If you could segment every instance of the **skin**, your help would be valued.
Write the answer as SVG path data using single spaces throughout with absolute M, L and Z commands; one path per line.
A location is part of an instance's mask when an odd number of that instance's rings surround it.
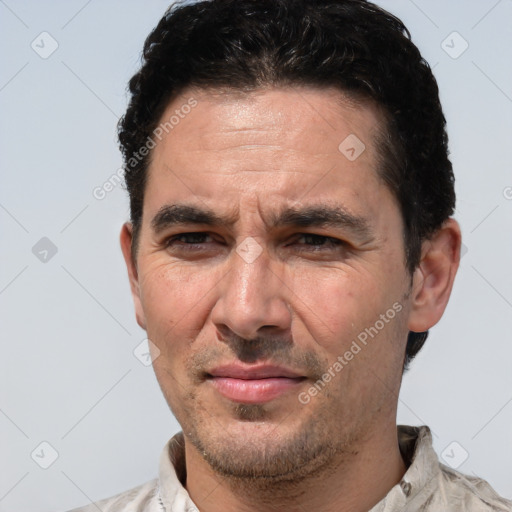
M 377 175 L 373 138 L 382 122 L 378 111 L 370 105 L 362 106 L 331 89 L 275 88 L 240 94 L 189 89 L 170 103 L 161 120 L 166 120 L 192 96 L 199 102 L 152 150 L 137 253 L 132 253 L 132 226 L 126 222 L 121 233 L 121 243 L 129 274 L 137 320 L 159 352 L 153 364 L 163 394 L 184 431 L 188 491 L 201 512 L 232 511 L 366 511 L 383 498 L 407 471 L 397 444 L 396 411 L 408 330 L 425 331 L 440 320 L 448 300 L 459 261 L 460 229 L 452 218 L 422 247 L 422 261 L 412 276 L 405 267 L 402 218 L 394 196 Z M 263 404 L 239 404 L 221 395 L 204 375 L 215 366 L 240 361 L 251 364 L 270 363 L 284 365 L 305 377 L 290 390 Z M 364 220 L 370 232 L 363 234 L 345 227 L 271 226 L 269 215 L 289 206 L 301 208 L 315 204 L 336 205 Z M 150 222 L 164 205 L 184 203 L 232 216 L 232 225 L 171 225 L 157 233 Z M 353 341 L 398 302 L 402 309 L 306 404 L 298 399 L 350 348 Z M 350 134 L 355 134 L 367 148 L 352 162 L 337 147 Z M 256 259 L 247 262 L 236 250 L 248 244 Z M 171 238 L 190 233 L 205 233 L 202 237 Z M 323 237 L 331 237 L 344 243 L 333 246 Z

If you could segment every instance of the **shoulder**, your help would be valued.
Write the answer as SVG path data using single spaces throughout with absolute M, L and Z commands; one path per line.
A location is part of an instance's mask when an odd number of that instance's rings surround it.
M 160 511 L 158 500 L 158 479 L 153 480 L 127 491 L 121 493 L 109 498 L 74 509 L 68 512 L 98 512 L 99 509 L 103 512 L 147 512 Z
M 398 425 L 398 437 L 401 453 L 408 468 L 399 485 L 389 495 L 387 501 L 392 504 L 390 508 L 375 509 L 384 511 L 399 510 L 403 512 L 415 512 L 419 510 L 431 512 L 447 511 L 481 512 L 512 512 L 512 501 L 501 497 L 491 486 L 488 482 L 477 476 L 466 475 L 442 463 L 433 447 L 431 431 L 427 425 L 416 427 Z
M 439 474 L 439 496 L 443 496 L 446 501 L 445 505 L 453 506 L 457 510 L 464 510 L 468 512 L 485 512 L 498 511 L 508 512 L 512 511 L 512 501 L 499 496 L 489 483 L 480 477 L 467 475 L 459 472 L 439 462 L 440 473 Z

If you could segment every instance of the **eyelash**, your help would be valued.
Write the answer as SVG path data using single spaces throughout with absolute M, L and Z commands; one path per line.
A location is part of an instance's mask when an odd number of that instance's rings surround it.
M 306 233 L 300 233 L 298 238 L 309 238 L 327 242 L 327 244 L 318 245 L 312 244 L 301 244 L 305 246 L 311 247 L 310 251 L 316 252 L 324 250 L 324 248 L 332 249 L 341 246 L 347 246 L 344 241 L 329 236 Z M 208 237 L 213 238 L 208 233 L 202 232 L 192 232 L 190 233 L 180 233 L 182 234 L 172 236 L 165 241 L 165 246 L 170 247 L 181 238 L 192 237 Z M 203 248 L 201 242 L 191 243 L 182 242 L 181 247 L 186 247 L 186 250 L 202 250 Z

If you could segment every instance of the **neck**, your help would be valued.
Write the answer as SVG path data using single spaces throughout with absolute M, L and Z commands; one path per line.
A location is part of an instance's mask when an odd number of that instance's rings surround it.
M 407 469 L 399 450 L 395 418 L 387 426 L 381 423 L 378 431 L 370 433 L 351 450 L 348 456 L 346 452 L 327 466 L 298 482 L 281 481 L 277 482 L 254 480 L 244 481 L 224 477 L 215 473 L 196 450 L 185 441 L 187 476 L 186 487 L 190 496 L 201 512 L 289 512 L 311 510 L 322 512 L 366 512 L 385 497 L 392 487 L 400 481 Z

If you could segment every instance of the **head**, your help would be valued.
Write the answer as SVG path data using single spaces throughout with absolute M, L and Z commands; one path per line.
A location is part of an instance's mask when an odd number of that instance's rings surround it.
M 125 178 L 130 197 L 131 221 L 124 226 L 121 240 L 130 276 L 138 320 L 159 353 L 153 364 L 164 395 L 191 441 L 213 467 L 227 474 L 285 477 L 298 457 L 319 467 L 333 453 L 349 449 L 352 442 L 369 434 L 373 423 L 394 415 L 402 372 L 423 345 L 430 327 L 440 319 L 449 296 L 459 257 L 460 233 L 451 216 L 455 207 L 454 182 L 447 146 L 447 137 L 435 79 L 402 23 L 394 16 L 363 0 L 217 0 L 172 6 L 145 42 L 142 69 L 130 80 L 131 101 L 118 129 L 125 165 Z M 217 378 L 221 368 L 236 361 L 244 365 L 270 363 L 293 372 L 292 382 L 273 399 L 237 399 Z M 246 455 L 243 467 L 228 458 L 234 446 Z M 340 442 L 325 440 L 325 432 L 336 428 Z M 289 454 L 276 458 L 285 445 Z

